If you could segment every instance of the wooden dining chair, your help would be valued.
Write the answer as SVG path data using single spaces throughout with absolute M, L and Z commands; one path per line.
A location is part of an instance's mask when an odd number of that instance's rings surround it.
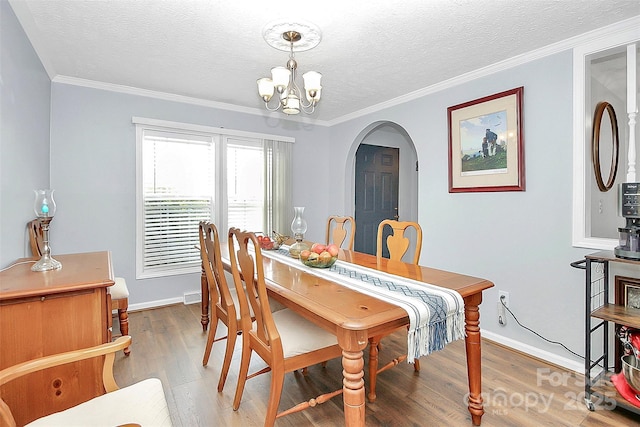
M 342 352 L 335 335 L 323 329 L 287 308 L 275 312 L 271 311 L 266 287 L 261 249 L 255 234 L 232 227 L 229 231 L 229 241 L 230 255 L 233 277 L 240 305 L 242 328 L 242 354 L 237 387 L 233 404 L 234 411 L 239 408 L 245 386 L 246 380 L 270 371 L 271 377 L 269 399 L 264 425 L 273 426 L 276 418 L 306 409 L 342 393 L 342 385 L 336 391 L 319 396 L 307 402 L 303 402 L 288 410 L 278 413 L 285 373 L 291 372 L 341 356 Z M 249 375 L 249 365 L 253 351 L 268 365 L 264 369 Z M 255 319 L 252 328 L 249 306 L 253 308 Z
M 211 304 L 211 321 L 202 364 L 207 366 L 214 342 L 226 339 L 226 347 L 221 371 L 217 387 L 218 392 L 223 391 L 235 347 L 237 336 L 241 331 L 237 297 L 237 293 L 229 288 L 224 271 L 221 259 L 219 234 L 215 225 L 209 222 L 204 221 L 199 223 L 200 246 L 202 262 L 206 277 Z M 216 339 L 215 337 L 219 321 L 227 326 L 227 335 Z
M 353 250 L 355 231 L 356 226 L 354 218 L 350 216 L 337 216 L 333 215 L 328 217 L 326 231 L 326 245 L 333 243 L 342 248 L 346 241 L 345 249 Z
M 112 308 L 117 310 L 118 314 L 118 318 L 121 335 L 125 336 L 129 335 L 128 306 L 128 301 L 129 291 L 124 278 L 120 277 L 114 277 L 114 284 L 107 289 L 111 296 Z M 39 219 L 34 219 L 28 223 L 29 238 L 32 255 L 38 257 L 42 256 L 44 246 L 42 225 Z M 124 354 L 129 356 L 131 349 L 128 346 L 124 348 Z
M 378 225 L 376 256 L 383 257 L 383 244 L 386 244 L 389 254 L 389 258 L 393 260 L 402 260 L 409 248 L 411 243 L 409 238 L 405 237 L 405 233 L 409 230 L 414 229 L 416 237 L 414 242 L 415 248 L 411 263 L 418 264 L 421 252 L 422 238 L 422 230 L 419 224 L 415 222 L 405 221 L 400 221 L 385 219 Z M 390 226 L 392 234 L 387 235 L 386 240 L 384 238 L 388 229 Z
M 419 263 L 422 241 L 422 230 L 419 224 L 415 222 L 405 221 L 400 221 L 385 219 L 379 224 L 377 236 L 377 249 L 376 254 L 379 258 L 383 256 L 383 243 L 386 230 L 385 227 L 391 227 L 391 232 L 386 239 L 386 246 L 391 260 L 401 261 L 411 245 L 410 239 L 404 235 L 408 230 L 413 229 L 415 234 L 415 250 L 412 259 L 412 263 L 417 265 Z M 395 366 L 406 359 L 406 354 L 397 357 L 380 368 L 378 366 L 378 354 L 381 349 L 380 341 L 387 335 L 372 336 L 369 340 L 369 392 L 368 397 L 370 401 L 376 400 L 376 389 L 377 375 L 382 372 Z M 420 369 L 419 359 L 415 359 L 414 364 L 414 369 L 417 373 Z
M 39 219 L 34 219 L 28 223 L 29 238 L 30 244 L 31 252 L 33 256 L 42 256 L 42 250 L 44 246 L 42 225 Z

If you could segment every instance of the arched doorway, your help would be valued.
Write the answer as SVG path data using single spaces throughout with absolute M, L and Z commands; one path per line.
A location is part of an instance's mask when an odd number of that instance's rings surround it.
M 356 218 L 356 237 L 360 230 L 365 230 L 358 222 L 356 208 L 356 153 L 361 144 L 383 147 L 397 148 L 399 152 L 398 201 L 398 216 L 400 221 L 418 221 L 418 163 L 417 154 L 414 143 L 404 128 L 396 123 L 387 121 L 381 121 L 370 124 L 361 131 L 355 139 L 349 151 L 345 181 L 349 186 L 349 191 L 344 192 L 346 197 L 345 204 Z

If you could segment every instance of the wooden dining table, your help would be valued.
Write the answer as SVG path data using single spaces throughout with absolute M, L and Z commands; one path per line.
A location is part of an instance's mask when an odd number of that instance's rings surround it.
M 365 426 L 364 352 L 370 337 L 384 335 L 409 324 L 409 317 L 403 308 L 345 287 L 328 278 L 309 273 L 272 258 L 264 257 L 264 273 L 270 297 L 323 328 L 335 334 L 342 349 L 343 383 L 343 395 L 345 426 Z M 465 343 L 469 390 L 468 407 L 473 425 L 480 425 L 484 412 L 481 385 L 481 341 L 479 321 L 479 306 L 482 301 L 482 292 L 495 285 L 488 280 L 447 271 L 391 260 L 341 248 L 338 260 L 454 290 L 461 294 L 464 301 L 465 319 Z M 205 330 L 209 322 L 209 294 L 205 276 L 202 281 L 202 325 Z M 230 270 L 230 264 L 227 245 L 222 243 L 221 248 L 224 267 Z

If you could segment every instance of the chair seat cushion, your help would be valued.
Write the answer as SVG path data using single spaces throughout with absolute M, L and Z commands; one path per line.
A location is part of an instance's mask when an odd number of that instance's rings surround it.
M 114 285 L 108 288 L 111 295 L 112 300 L 116 300 L 121 299 L 128 298 L 129 294 L 125 279 L 121 277 L 116 277 L 114 280 Z
M 302 317 L 290 309 L 283 309 L 272 313 L 274 321 L 281 337 L 284 355 L 285 358 L 294 356 L 338 344 L 337 337 Z
M 168 426 L 172 425 L 161 381 L 156 378 L 151 378 L 100 396 L 66 410 L 43 417 L 26 425 L 30 427 L 63 427 L 88 426 L 97 427 L 101 426 L 112 427 L 129 423 L 134 423 L 144 426 Z

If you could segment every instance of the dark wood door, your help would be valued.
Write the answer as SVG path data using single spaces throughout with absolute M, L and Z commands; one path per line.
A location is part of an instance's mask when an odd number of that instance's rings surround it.
M 393 148 L 361 144 L 356 152 L 355 181 L 355 210 L 356 230 L 354 248 L 357 251 L 375 255 L 378 224 L 384 219 L 398 219 L 399 154 L 399 148 Z M 384 257 L 389 255 L 383 253 Z

